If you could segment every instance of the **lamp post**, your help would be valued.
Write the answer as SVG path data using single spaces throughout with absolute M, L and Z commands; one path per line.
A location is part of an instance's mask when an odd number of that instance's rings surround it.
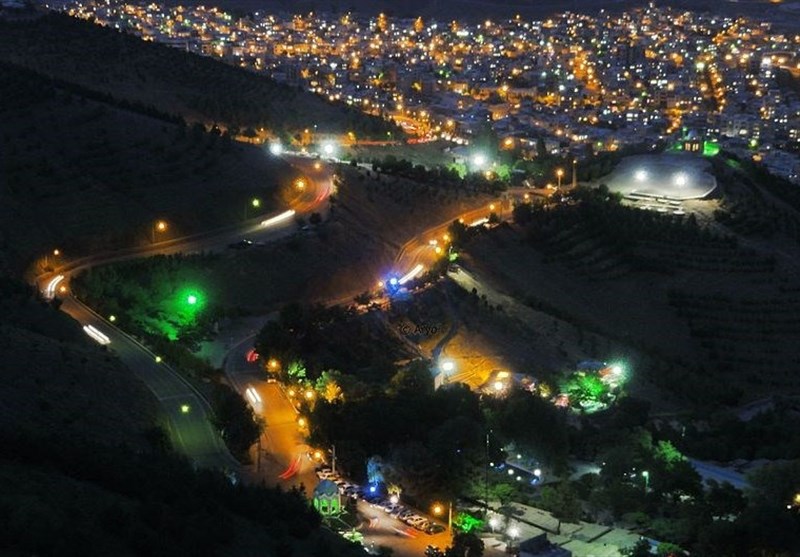
M 452 534 L 452 501 L 448 501 L 448 520 L 447 525 L 448 529 Z M 438 517 L 442 515 L 444 511 L 444 506 L 440 503 L 435 503 L 432 510 L 434 515 Z
M 560 190 L 562 184 L 562 180 L 564 173 L 563 169 L 558 169 L 556 170 L 556 174 L 558 181 L 557 185 Z
M 573 189 L 577 187 L 577 159 L 573 159 L 572 164 L 573 162 L 572 175 L 572 185 Z
M 56 265 L 56 258 L 61 254 L 60 250 L 56 248 L 57 249 L 54 249 L 52 253 L 53 257 L 53 266 L 55 269 Z M 45 254 L 45 267 L 49 267 L 50 263 L 49 254 Z
M 644 478 L 645 482 L 645 493 L 647 493 L 649 488 L 649 478 L 650 476 L 649 471 L 644 470 L 646 471 L 642 471 L 642 477 Z

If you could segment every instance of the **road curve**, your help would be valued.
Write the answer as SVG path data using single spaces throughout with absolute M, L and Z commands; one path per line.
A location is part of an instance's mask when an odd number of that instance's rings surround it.
M 69 262 L 50 273 L 36 278 L 38 289 L 47 296 L 47 286 L 55 277 L 64 276 L 58 284 L 65 289 L 55 292 L 62 300 L 61 309 L 84 326 L 90 325 L 107 337 L 109 347 L 132 372 L 144 382 L 158 400 L 168 421 L 169 432 L 174 447 L 189 458 L 200 468 L 237 469 L 239 464 L 230 453 L 211 422 L 212 410 L 207 400 L 184 378 L 164 362 L 157 361 L 155 354 L 75 298 L 69 293 L 68 284 L 71 276 L 95 266 L 163 254 L 203 252 L 224 250 L 230 243 L 246 238 L 256 241 L 271 241 L 291 233 L 298 227 L 292 214 L 282 211 L 219 230 L 136 248 L 129 248 L 88 256 Z M 333 187 L 331 172 L 324 166 L 310 160 L 297 157 L 286 157 L 306 174 L 311 185 L 296 200 L 297 214 L 326 209 L 325 202 Z

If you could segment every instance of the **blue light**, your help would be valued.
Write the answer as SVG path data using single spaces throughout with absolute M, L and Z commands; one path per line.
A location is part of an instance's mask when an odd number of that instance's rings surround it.
M 396 277 L 392 277 L 389 281 L 389 282 L 392 286 L 396 286 L 398 284 L 398 280 Z
M 373 485 L 374 486 L 370 486 L 369 491 L 370 489 L 370 493 L 375 493 L 377 488 Z

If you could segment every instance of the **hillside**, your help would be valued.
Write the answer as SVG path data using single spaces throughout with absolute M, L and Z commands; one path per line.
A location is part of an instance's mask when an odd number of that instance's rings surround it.
M 348 556 L 359 552 L 339 537 L 319 529 L 319 518 L 301 496 L 274 488 L 233 486 L 221 473 L 194 470 L 189 463 L 172 452 L 161 422 L 158 403 L 144 385 L 109 352 L 93 343 L 71 319 L 51 305 L 36 300 L 31 289 L 0 274 L 0 349 L 3 353 L 0 380 L 0 542 L 0 555 L 94 555 L 288 556 Z
M 201 121 L 208 126 L 215 124 L 227 129 L 267 128 L 277 133 L 296 131 L 316 124 L 318 131 L 344 132 L 353 130 L 360 137 L 383 136 L 390 130 L 397 131 L 388 123 L 345 106 L 329 104 L 317 96 L 280 84 L 269 78 L 216 60 L 140 39 L 113 29 L 102 27 L 58 13 L 50 13 L 42 17 L 28 21 L 0 22 L 0 60 L 15 63 L 92 90 L 112 95 L 116 99 L 154 107 L 162 112 L 178 115 L 191 122 Z
M 694 217 L 667 216 L 630 208 L 584 193 L 579 202 L 545 211 L 534 211 L 514 226 L 500 228 L 469 245 L 470 264 L 490 281 L 530 306 L 566 320 L 584 330 L 608 339 L 607 347 L 585 345 L 585 358 L 605 358 L 609 346 L 625 346 L 648 354 L 663 364 L 635 371 L 684 402 L 733 404 L 775 393 L 797 392 L 800 387 L 792 370 L 800 363 L 800 351 L 795 341 L 800 331 L 800 323 L 795 317 L 800 305 L 800 288 L 793 258 L 780 257 L 755 238 L 740 237 L 725 227 L 699 224 Z M 776 236 L 772 243 L 775 247 L 785 241 Z
M 157 402 L 143 384 L 137 379 L 114 357 L 90 341 L 74 321 L 51 306 L 35 301 L 29 288 L 0 276 L 0 313 L 4 316 L 0 326 L 0 350 L 3 354 L 2 379 L 0 383 L 0 429 L 49 435 L 58 434 L 70 439 L 110 445 L 122 444 L 138 450 L 148 445 L 147 436 L 159 423 Z
M 0 63 L 0 118 L 4 124 L 0 128 L 0 266 L 18 270 L 55 246 L 70 257 L 91 251 L 152 241 L 153 224 L 158 218 L 167 221 L 168 228 L 159 240 L 242 221 L 253 196 L 262 199 L 262 212 L 277 206 L 277 189 L 294 176 L 291 168 L 258 148 L 232 142 L 225 136 L 187 127 L 112 103 L 87 97 L 87 93 L 13 65 Z

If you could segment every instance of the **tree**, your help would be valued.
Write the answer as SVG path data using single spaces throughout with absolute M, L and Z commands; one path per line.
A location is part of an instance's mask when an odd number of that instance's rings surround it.
M 459 246 L 466 238 L 467 232 L 467 228 L 465 224 L 458 220 L 454 220 L 448 227 L 448 234 L 451 239 L 452 245 Z
M 343 392 L 340 383 L 341 373 L 336 370 L 327 370 L 322 372 L 320 376 L 315 383 L 315 389 L 323 399 L 330 403 L 332 403 L 343 398 Z
M 452 546 L 447 548 L 445 555 L 447 557 L 482 557 L 484 550 L 484 543 L 476 534 L 460 532 L 453 536 Z
M 516 224 L 523 225 L 529 223 L 532 219 L 533 212 L 532 207 L 530 203 L 520 203 L 515 205 L 512 212 L 513 219 Z
M 392 396 L 423 396 L 432 394 L 434 390 L 433 379 L 429 367 L 428 362 L 423 360 L 416 360 L 399 371 L 391 378 L 389 386 L 387 390 Z
M 569 376 L 562 387 L 565 393 L 569 395 L 570 401 L 579 404 L 587 402 L 603 402 L 609 391 L 609 387 L 598 376 L 581 372 L 577 372 Z
M 564 465 L 569 446 L 565 420 L 560 410 L 545 400 L 520 389 L 513 389 L 504 400 L 496 400 L 488 402 L 495 432 L 506 442 L 513 442 L 522 449 L 533 454 L 546 463 L 558 466 Z
M 233 453 L 241 457 L 247 454 L 248 449 L 259 439 L 262 428 L 251 408 L 238 393 L 224 385 L 217 385 L 213 393 L 212 402 L 214 413 L 214 422 L 221 432 L 228 446 Z
M 321 223 L 322 221 L 322 217 L 320 213 L 318 212 L 312 212 L 309 218 L 309 223 L 313 225 L 317 225 Z
M 581 503 L 574 489 L 568 480 L 564 480 L 555 486 L 546 486 L 542 488 L 540 502 L 543 507 L 551 512 L 558 521 L 557 532 L 559 534 L 562 521 L 573 523 L 579 522 L 582 512 Z
M 289 363 L 287 369 L 287 373 L 290 379 L 297 380 L 301 380 L 306 378 L 306 368 L 304 362 L 301 360 L 294 360 Z
M 622 554 L 626 557 L 651 557 L 650 548 L 650 544 L 646 539 L 641 539 L 632 546 L 622 551 Z
M 383 466 L 383 461 L 379 456 L 375 455 L 368 459 L 366 469 L 367 467 L 367 480 L 369 484 L 374 485 L 381 483 L 384 483 Z

